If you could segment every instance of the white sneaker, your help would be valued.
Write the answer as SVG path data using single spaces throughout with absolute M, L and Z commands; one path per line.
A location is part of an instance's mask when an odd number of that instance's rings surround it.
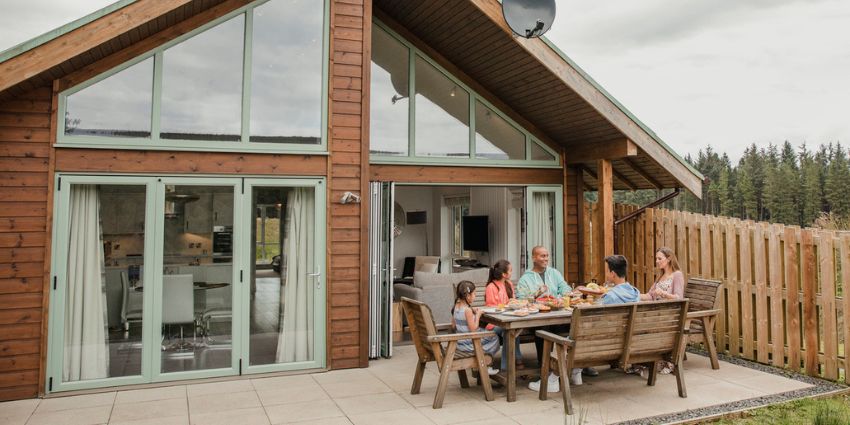
M 582 369 L 578 368 L 576 368 L 571 371 L 571 385 L 575 386 L 579 386 L 583 384 L 582 377 Z
M 590 367 L 582 369 L 583 374 L 591 377 L 595 377 L 599 375 L 599 373 L 595 368 Z
M 560 391 L 559 377 L 551 372 L 547 380 L 547 392 L 555 393 Z M 528 388 L 536 392 L 540 392 L 540 386 L 541 380 L 529 382 Z
M 499 369 L 495 369 L 491 367 L 488 366 L 488 375 L 490 375 L 490 376 L 498 374 L 500 371 Z

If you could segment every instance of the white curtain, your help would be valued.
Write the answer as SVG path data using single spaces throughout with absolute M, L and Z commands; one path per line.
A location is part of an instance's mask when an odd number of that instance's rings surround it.
M 530 220 L 529 231 L 531 245 L 529 248 L 540 245 L 546 248 L 552 256 L 554 253 L 553 238 L 554 230 L 552 212 L 554 206 L 552 193 L 538 192 L 533 192 L 532 205 L 532 219 Z
M 284 242 L 282 257 L 283 261 L 282 289 L 281 294 L 282 316 L 277 351 L 277 363 L 284 363 L 314 360 L 314 308 L 314 292 L 315 278 L 307 275 L 317 272 L 314 260 L 314 233 L 315 225 L 314 214 L 315 202 L 312 188 L 294 188 L 287 196 Z
M 98 191 L 96 185 L 72 185 L 70 192 L 70 209 L 66 304 L 64 331 L 65 335 L 63 381 L 68 382 L 104 378 L 108 377 L 109 363 L 109 354 L 107 328 L 107 315 L 104 272 L 104 256 L 100 222 Z

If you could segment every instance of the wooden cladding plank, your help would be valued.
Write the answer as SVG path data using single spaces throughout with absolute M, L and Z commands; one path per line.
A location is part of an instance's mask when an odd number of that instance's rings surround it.
M 49 128 L 50 122 L 46 114 L 38 113 L 22 113 L 0 112 L 0 127 L 25 128 Z M 2 80 L 2 76 L 0 76 L 0 80 Z
M 30 263 L 5 263 L 7 264 L 0 263 L 0 278 L 40 277 L 44 274 L 43 263 L 39 262 L 32 262 Z
M 104 172 L 124 172 L 212 174 L 252 174 L 306 176 L 321 176 L 327 174 L 327 157 L 320 155 L 295 155 L 239 153 L 150 151 L 83 149 L 59 149 L 56 153 L 56 171 L 77 172 L 99 171 Z
M 0 220 L 0 233 L 36 232 L 43 231 L 46 229 L 46 223 L 44 218 L 38 217 L 22 217 L 18 218 L 14 217 L 2 217 Z
M 788 343 L 788 367 L 795 372 L 801 370 L 801 353 L 800 349 L 802 345 L 801 339 L 800 300 L 799 294 L 800 286 L 799 281 L 798 236 L 797 229 L 787 226 L 784 230 L 785 279 L 786 285 L 785 299 L 786 303 L 786 336 Z
M 812 231 L 807 229 L 802 229 L 800 240 L 801 262 L 802 267 L 801 274 L 801 280 L 803 296 L 803 327 L 807 330 L 804 334 L 805 340 L 805 349 L 804 366 L 807 374 L 813 376 L 818 375 L 818 354 L 819 350 L 818 339 L 818 330 L 816 295 L 816 265 L 815 249 Z
M 46 128 L 16 128 L 0 126 L 0 142 L 6 142 L 13 143 L 17 142 L 24 143 L 50 143 L 50 130 Z
M 370 168 L 370 181 L 390 181 L 412 183 L 443 183 L 496 184 L 562 184 L 562 171 L 558 169 L 537 169 L 480 167 L 471 172 L 469 167 L 435 166 L 387 165 L 378 165 L 372 164 Z
M 45 245 L 45 234 L 42 232 L 18 232 L 14 233 L 0 233 L 0 248 L 21 247 L 41 247 Z
M 0 295 L 0 310 L 8 310 L 34 308 L 40 308 L 42 304 L 42 293 L 19 293 L 17 294 L 4 294 Z
M 4 142 L 0 144 L 0 157 L 10 157 L 33 158 L 47 158 L 49 153 L 50 148 L 48 144 L 27 143 L 17 142 Z
M 31 370 L 38 369 L 40 364 L 40 358 L 39 354 L 23 354 L 25 355 L 20 355 L 5 357 L 0 357 L 0 370 L 6 371 L 15 370 Z M 1 395 L 0 400 L 5 400 Z M 39 327 L 41 325 L 35 325 Z
M 48 172 L 48 158 L 18 157 L 0 157 L 0 170 L 8 171 L 13 170 L 21 172 Z
M 0 340 L 13 340 L 24 339 L 39 338 L 41 335 L 41 323 L 28 323 L 26 324 L 4 325 L 0 325 Z M 0 370 L 10 370 L 8 369 L 4 369 L 0 366 Z M 38 294 L 40 298 L 42 296 Z
M 14 202 L 6 202 L 0 201 L 0 217 L 46 217 L 46 202 L 28 202 L 24 201 Z
M 36 338 L 37 339 L 25 339 L 5 341 L 0 341 L 0 357 L 30 354 L 35 354 L 39 353 L 40 344 L 40 340 Z
M 27 292 L 41 292 L 43 284 L 41 278 L 9 278 L 5 279 L 0 279 L 0 294 L 26 293 Z
M 765 248 L 764 229 L 761 224 L 756 224 L 753 229 L 753 246 L 752 252 L 754 267 L 755 303 L 756 307 L 756 328 L 757 360 L 761 363 L 768 363 L 769 359 L 768 314 L 768 297 L 766 261 Z
M 821 308 L 823 336 L 822 340 L 824 359 L 824 366 L 823 377 L 832 380 L 838 379 L 838 335 L 835 296 L 836 292 L 835 277 L 834 245 L 832 232 L 820 233 L 818 246 L 821 293 Z
M 33 384 L 31 385 L 23 385 L 6 388 L 0 388 L 0 400 L 14 400 L 34 398 L 34 397 L 38 396 L 38 384 Z
M 21 385 L 28 385 L 37 384 L 39 371 L 37 370 L 17 370 L 9 372 L 0 372 L 0 388 L 17 387 Z
M 0 172 L 0 187 L 47 187 L 48 179 L 47 173 L 31 172 Z
M 43 248 L 39 247 L 29 247 L 27 248 L 0 249 L 0 263 L 29 262 L 40 261 L 44 259 L 45 252 Z

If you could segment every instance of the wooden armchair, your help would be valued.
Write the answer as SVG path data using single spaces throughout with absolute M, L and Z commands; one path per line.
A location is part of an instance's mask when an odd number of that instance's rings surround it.
M 613 363 L 626 367 L 631 364 L 646 364 L 650 369 L 647 385 L 654 386 L 657 374 L 657 360 L 671 361 L 677 365 L 675 371 L 679 396 L 687 397 L 679 349 L 682 344 L 684 326 L 688 302 L 684 299 L 623 304 L 593 306 L 576 308 L 573 313 L 570 336 L 564 337 L 540 330 L 536 331 L 536 335 L 544 339 L 543 354 L 549 358 L 541 366 L 541 377 L 548 376 L 550 368 L 558 370 L 565 412 L 571 415 L 573 411 L 569 386 L 570 373 L 571 369 L 607 365 Z M 544 401 L 547 397 L 547 378 L 542 378 L 538 397 Z M 555 350 L 554 358 L 550 353 L 554 344 Z
M 457 371 L 462 388 L 470 387 L 466 370 L 472 368 L 478 368 L 478 383 L 483 386 L 486 401 L 491 401 L 495 399 L 487 369 L 492 360 L 491 356 L 484 353 L 481 340 L 484 336 L 496 335 L 490 331 L 480 332 L 443 334 L 438 335 L 431 311 L 427 304 L 404 297 L 401 301 L 410 329 L 411 336 L 414 343 L 419 357 L 411 389 L 411 394 L 419 394 L 426 364 L 431 361 L 435 361 L 440 371 L 440 376 L 433 404 L 434 409 L 442 407 L 449 376 L 452 371 Z M 471 339 L 474 347 L 474 352 L 470 353 L 457 351 L 457 341 Z
M 719 369 L 716 346 L 713 335 L 714 327 L 719 310 L 720 292 L 722 288 L 722 281 L 695 278 L 690 278 L 685 288 L 684 297 L 690 300 L 686 324 L 686 338 L 682 345 L 683 357 L 686 358 L 684 352 L 687 342 L 704 343 L 709 353 L 712 369 Z

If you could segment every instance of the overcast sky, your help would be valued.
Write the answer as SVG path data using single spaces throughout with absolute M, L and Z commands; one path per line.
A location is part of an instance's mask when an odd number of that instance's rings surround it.
M 664 0 L 557 0 L 558 15 L 548 37 L 598 82 L 680 154 L 695 153 L 708 144 L 737 160 L 745 147 L 753 142 L 766 146 L 769 142 L 817 145 L 837 141 L 850 146 L 850 2 L 844 0 L 742 0 L 731 2 L 707 0 L 674 1 Z M 0 50 L 6 49 L 112 3 L 108 0 L 0 0 Z

